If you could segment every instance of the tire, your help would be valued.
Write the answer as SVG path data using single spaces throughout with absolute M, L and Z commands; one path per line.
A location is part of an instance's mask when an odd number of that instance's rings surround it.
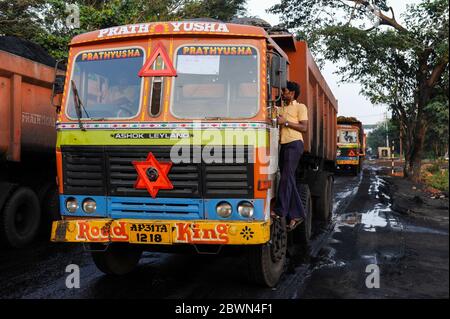
M 61 220 L 60 210 L 59 203 L 59 194 L 56 185 L 52 185 L 45 194 L 41 203 L 42 219 L 42 234 L 47 237 L 51 230 L 52 224 L 54 221 Z
M 330 180 L 328 174 L 322 173 L 318 185 L 318 190 L 319 196 L 314 197 L 313 205 L 314 219 L 325 225 L 329 222 L 331 216 L 330 205 Z
M 274 220 L 271 226 L 271 235 L 269 243 L 262 245 L 251 246 L 247 247 L 247 254 L 248 276 L 251 282 L 268 287 L 275 287 L 278 283 L 285 269 L 287 249 L 287 241 L 286 222 L 285 218 L 279 218 L 281 219 Z
M 328 182 L 329 192 L 328 190 L 329 198 L 329 203 L 328 201 L 329 208 L 329 212 L 327 222 L 327 224 L 331 222 L 333 214 L 334 198 L 334 178 L 331 174 L 329 177 L 328 175 Z
M 13 192 L 6 202 L 0 214 L 0 234 L 1 242 L 5 244 L 6 246 L 14 248 L 21 248 L 31 243 L 35 238 L 39 229 L 41 217 L 41 213 L 40 204 L 37 196 L 30 188 L 24 187 L 20 187 Z
M 114 243 L 110 244 L 106 251 L 92 251 L 91 255 L 95 264 L 99 270 L 106 274 L 111 275 L 116 275 L 118 276 L 127 274 L 133 271 L 136 267 L 141 257 L 142 253 L 142 249 L 136 246 L 132 246 L 128 244 L 118 244 Z
M 309 256 L 310 245 L 310 241 L 312 233 L 312 204 L 311 193 L 308 184 L 298 184 L 297 186 L 299 191 L 306 214 L 306 218 L 304 222 L 296 228 L 296 229 L 289 233 L 289 242 L 288 251 L 291 258 L 298 259 L 301 261 L 307 260 Z

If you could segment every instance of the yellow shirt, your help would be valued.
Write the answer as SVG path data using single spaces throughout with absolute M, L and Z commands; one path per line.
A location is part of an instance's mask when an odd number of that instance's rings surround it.
M 307 107 L 303 104 L 298 103 L 297 101 L 293 101 L 290 105 L 282 107 L 278 109 L 280 115 L 281 115 L 289 122 L 294 123 L 298 123 L 302 121 L 308 121 L 308 114 Z M 299 140 L 303 141 L 302 133 L 290 128 L 283 125 L 280 132 L 281 138 L 280 143 L 283 144 L 289 143 L 294 141 Z

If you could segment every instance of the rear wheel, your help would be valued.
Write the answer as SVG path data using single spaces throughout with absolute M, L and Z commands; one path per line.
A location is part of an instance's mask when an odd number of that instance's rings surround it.
M 41 216 L 40 204 L 37 196 L 30 188 L 24 187 L 20 187 L 14 191 L 5 204 L 3 210 L 0 214 L 0 235 L 2 242 L 8 246 L 15 248 L 21 248 L 32 242 L 35 238 L 38 232 Z
M 334 193 L 334 178 L 331 174 L 328 178 L 328 187 L 329 191 L 328 192 L 329 196 L 328 205 L 329 206 L 328 210 L 329 212 L 327 220 L 328 224 L 332 219 L 333 213 Z
M 271 235 L 269 243 L 263 245 L 251 246 L 247 247 L 247 254 L 248 274 L 251 281 L 268 287 L 272 287 L 276 286 L 284 270 L 286 261 L 287 239 L 285 218 L 282 218 L 274 220 L 271 226 Z
M 330 179 L 328 174 L 322 174 L 318 182 L 318 194 L 320 195 L 314 198 L 314 219 L 318 221 L 323 225 L 323 224 L 327 225 L 330 219 L 331 214 L 330 205 L 331 198 Z
M 142 249 L 138 247 L 127 244 L 121 244 L 113 243 L 115 244 L 110 244 L 106 251 L 95 251 L 91 252 L 92 257 L 94 262 L 98 269 L 106 274 L 113 275 L 124 275 L 133 271 L 136 267 L 139 261 L 142 254 Z

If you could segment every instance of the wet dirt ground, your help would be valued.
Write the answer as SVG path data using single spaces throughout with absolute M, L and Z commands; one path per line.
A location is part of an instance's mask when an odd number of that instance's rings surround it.
M 262 288 L 246 282 L 243 259 L 233 257 L 175 255 L 145 252 L 137 270 L 132 274 L 119 278 L 106 276 L 96 268 L 87 252 L 80 245 L 48 243 L 45 239 L 24 250 L 0 250 L 0 298 L 172 298 L 176 299 L 199 298 L 227 299 L 252 298 L 397 298 L 448 297 L 449 286 L 448 273 L 448 223 L 442 227 L 438 224 L 429 225 L 421 220 L 413 219 L 392 211 L 388 186 L 377 173 L 377 167 L 368 164 L 360 176 L 335 176 L 334 220 L 329 228 L 315 236 L 311 246 L 311 257 L 309 262 L 298 264 L 290 264 L 288 270 L 277 287 L 273 289 Z M 70 264 L 80 265 L 80 289 L 66 289 L 66 267 Z M 370 289 L 366 287 L 366 266 L 376 263 L 380 269 L 380 289 Z

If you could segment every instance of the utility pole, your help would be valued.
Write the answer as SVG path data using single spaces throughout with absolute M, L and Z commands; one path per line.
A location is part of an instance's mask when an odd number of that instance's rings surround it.
M 394 155 L 395 149 L 395 143 L 393 140 L 392 143 L 391 158 L 392 172 L 391 170 L 393 177 L 395 173 L 395 164 L 394 159 L 395 159 Z
M 400 160 L 403 160 L 403 122 L 401 118 L 400 120 L 400 144 L 399 146 L 400 150 L 399 148 L 400 156 Z
M 386 147 L 388 148 L 390 147 L 389 140 L 388 131 L 389 133 L 388 128 L 388 121 L 387 112 L 385 112 L 385 121 L 386 137 Z

